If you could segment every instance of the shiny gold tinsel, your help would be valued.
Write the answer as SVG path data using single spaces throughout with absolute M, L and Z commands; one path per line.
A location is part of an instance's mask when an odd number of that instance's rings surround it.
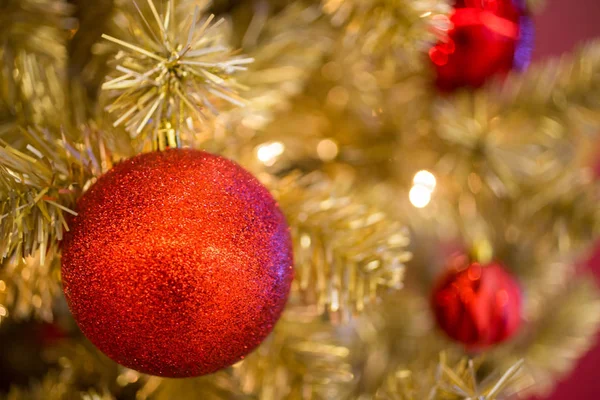
M 2 19 L 0 34 L 4 45 L 2 51 L 5 58 L 5 67 L 10 68 L 11 63 L 6 61 L 12 60 L 19 51 L 46 56 L 52 59 L 60 59 L 66 56 L 64 41 L 66 37 L 66 30 L 73 23 L 66 18 L 70 13 L 72 9 L 65 0 L 8 0 L 1 3 L 0 8 Z
M 62 381 L 57 371 L 48 374 L 39 382 L 32 382 L 29 388 L 25 389 L 16 387 L 11 388 L 10 392 L 5 397 L 6 400 L 62 400 L 71 396 L 70 398 L 78 398 L 84 400 L 113 400 L 112 396 L 107 395 L 101 397 L 94 391 L 83 393 L 76 389 L 67 382 Z
M 42 265 L 40 258 L 42 253 L 38 252 L 34 256 L 20 257 L 5 263 L 0 270 L 0 323 L 9 318 L 13 320 L 27 320 L 33 316 L 43 321 L 51 321 L 53 317 L 52 308 L 55 299 L 61 291 L 59 281 L 58 260 L 54 257 L 57 250 L 53 248 L 45 255 L 45 260 Z
M 227 129 L 235 129 L 239 135 L 248 136 L 248 132 L 264 129 L 276 118 L 277 113 L 291 109 L 293 99 L 304 91 L 311 77 L 321 66 L 326 55 L 331 52 L 333 44 L 331 27 L 322 20 L 320 12 L 315 5 L 302 2 L 294 2 L 274 15 L 270 15 L 271 10 L 265 3 L 257 5 L 252 11 L 252 18 L 241 40 L 244 51 L 255 60 L 251 69 L 238 73 L 238 81 L 249 88 L 245 95 L 248 100 L 247 107 L 234 109 L 230 112 L 223 115 L 221 126 Z
M 412 371 L 400 369 L 385 382 L 383 389 L 376 398 L 381 399 L 399 400 L 444 399 L 468 400 L 472 399 L 485 400 L 495 400 L 508 398 L 515 394 L 515 388 L 522 388 L 527 386 L 527 381 L 524 377 L 522 360 L 515 363 L 502 374 L 493 374 L 480 381 L 477 369 L 473 360 L 462 359 L 454 365 L 449 365 L 446 355 L 442 353 L 439 364 L 429 374 L 415 375 Z
M 502 84 L 497 84 L 476 93 L 462 93 L 449 98 L 439 98 L 432 104 L 430 132 L 426 145 L 432 149 L 436 148 L 436 140 L 440 140 L 439 157 L 437 167 L 440 175 L 453 174 L 453 179 L 459 183 L 458 190 L 465 185 L 470 174 L 475 173 L 495 195 L 501 197 L 514 197 L 520 195 L 526 185 L 545 183 L 551 185 L 577 158 L 577 150 L 586 147 L 589 134 L 594 133 L 600 121 L 600 44 L 590 44 L 582 49 L 577 56 L 532 67 L 525 75 L 515 75 Z
M 72 9 L 65 0 L 10 0 L 0 3 L 0 13 L 2 22 L 0 26 L 0 57 L 3 62 L 0 72 L 1 85 L 0 89 L 1 97 L 13 111 L 14 115 L 23 123 L 58 126 L 64 100 L 65 83 L 62 69 L 66 66 L 67 53 L 66 49 L 67 31 L 75 25 L 70 16 Z
M 183 22 L 176 20 L 183 15 L 177 11 L 174 0 L 161 3 L 164 9 L 160 14 L 153 0 L 146 0 L 150 13 L 145 13 L 134 3 L 139 12 L 138 18 L 134 19 L 130 13 L 124 13 L 122 23 L 129 29 L 129 37 L 117 38 L 107 35 L 102 36 L 122 48 L 114 60 L 114 68 L 118 75 L 111 77 L 102 87 L 107 91 L 109 100 L 108 111 L 119 115 L 114 124 L 115 128 L 124 123 L 131 136 L 136 137 L 145 132 L 152 141 L 154 149 L 180 146 L 179 131 L 186 125 L 192 128 L 194 120 L 205 122 L 212 116 L 217 115 L 222 102 L 244 107 L 244 102 L 236 92 L 243 87 L 232 78 L 236 72 L 245 70 L 247 65 L 253 62 L 252 58 L 239 56 L 229 47 L 224 19 L 215 20 L 214 15 L 200 17 L 200 8 L 191 1 L 186 3 L 192 16 Z
M 302 177 L 293 174 L 277 183 L 274 189 L 276 198 L 286 213 L 295 241 L 296 285 L 307 303 L 316 306 L 316 312 L 321 314 L 327 311 L 336 319 L 349 320 L 353 314 L 362 312 L 366 304 L 376 301 L 381 288 L 401 289 L 405 263 L 410 259 L 410 253 L 405 249 L 409 242 L 408 233 L 399 222 L 389 220 L 384 213 L 366 204 L 359 203 L 326 178 L 315 173 Z
M 72 210 L 79 195 L 93 183 L 95 178 L 110 167 L 110 161 L 105 148 L 97 143 L 97 135 L 90 131 L 84 132 L 81 142 L 74 141 L 63 134 L 60 140 L 49 131 L 31 129 L 19 131 L 27 144 L 22 151 L 9 146 L 0 147 L 0 266 L 0 305 L 4 318 L 8 314 L 19 320 L 35 315 L 49 321 L 52 317 L 52 303 L 59 290 L 59 277 L 55 256 L 58 252 L 58 244 L 68 226 L 66 220 L 67 214 L 76 214 Z
M 525 234 L 538 244 L 540 254 L 548 255 L 554 251 L 560 254 L 568 254 L 581 250 L 581 245 L 585 249 L 597 237 L 600 230 L 600 211 L 598 204 L 600 197 L 600 189 L 594 179 L 592 169 L 580 169 L 564 175 L 549 187 L 534 187 L 534 193 L 529 201 L 524 201 L 518 205 L 521 221 L 535 221 L 535 223 L 524 228 Z M 555 240 L 540 240 L 546 237 Z
M 593 276 L 586 274 L 580 277 L 571 277 L 570 282 L 563 285 L 560 291 L 554 295 L 544 299 L 545 304 L 541 305 L 533 322 L 534 329 L 530 338 L 517 345 L 513 351 L 520 354 L 526 362 L 527 368 L 533 377 L 535 385 L 528 390 L 541 396 L 549 394 L 557 381 L 570 372 L 576 362 L 592 347 L 600 321 L 600 295 L 594 282 Z
M 63 134 L 62 139 L 54 139 L 48 131 L 38 131 L 30 129 L 21 133 L 29 140 L 25 152 L 6 146 L 0 149 L 0 196 L 2 203 L 0 218 L 0 232 L 1 236 L 0 257 L 4 259 L 15 260 L 20 257 L 29 256 L 40 250 L 40 262 L 44 264 L 46 251 L 62 238 L 63 231 L 66 227 L 65 213 L 75 214 L 70 208 L 79 194 L 92 183 L 92 179 L 108 167 L 99 156 L 105 153 L 101 146 L 96 154 L 90 147 L 93 143 L 88 139 L 82 143 L 86 148 L 74 148 Z
M 328 84 L 327 91 L 319 96 L 326 99 L 329 107 L 339 110 L 348 110 L 358 115 L 369 124 L 377 124 L 391 117 L 384 111 L 391 88 L 406 84 L 430 69 L 423 54 L 427 52 L 431 42 L 444 36 L 450 25 L 447 16 L 451 8 L 445 0 L 420 0 L 416 1 L 394 0 L 363 1 L 359 0 L 322 0 L 322 10 L 330 19 L 333 26 L 341 30 L 336 42 L 333 53 L 327 63 L 323 66 L 321 80 L 316 85 Z M 404 95 L 408 95 L 408 89 L 403 89 Z
M 360 50 L 367 54 L 396 56 L 401 55 L 409 48 L 414 51 L 420 51 L 427 47 L 427 40 L 433 39 L 434 31 L 429 38 L 422 33 L 429 30 L 425 27 L 430 23 L 432 28 L 437 27 L 443 30 L 447 28 L 447 19 L 443 17 L 450 12 L 450 6 L 446 1 L 428 0 L 407 1 L 401 0 L 378 0 L 372 1 L 350 0 L 322 0 L 322 8 L 324 13 L 330 16 L 333 25 L 342 28 L 346 42 L 355 44 L 359 43 L 363 46 Z M 396 52 L 402 48 L 400 55 Z

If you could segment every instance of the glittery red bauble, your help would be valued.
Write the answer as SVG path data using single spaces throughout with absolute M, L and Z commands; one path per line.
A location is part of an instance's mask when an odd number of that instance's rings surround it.
M 479 87 L 494 75 L 503 75 L 514 69 L 519 70 L 525 68 L 531 58 L 534 30 L 532 20 L 526 13 L 523 6 L 513 0 L 459 0 L 450 19 L 453 27 L 449 32 L 447 41 L 440 42 L 431 49 L 429 54 L 437 73 L 436 85 L 443 91 L 449 91 L 462 87 Z
M 288 226 L 274 199 L 252 175 L 233 162 L 201 151 L 175 149 L 138 156 L 118 164 L 89 189 L 77 203 L 78 216 L 71 221 L 62 246 L 62 275 L 64 290 L 70 309 L 84 334 L 104 353 L 122 365 L 146 373 L 169 377 L 188 377 L 211 373 L 236 362 L 253 350 L 271 331 L 285 306 L 293 276 L 292 249 Z
M 521 292 L 518 284 L 513 277 L 498 264 L 491 264 L 483 266 L 477 263 L 453 265 L 442 278 L 433 291 L 431 302 L 438 325 L 451 338 L 471 348 L 484 348 L 501 342 L 511 337 L 517 330 L 521 321 Z

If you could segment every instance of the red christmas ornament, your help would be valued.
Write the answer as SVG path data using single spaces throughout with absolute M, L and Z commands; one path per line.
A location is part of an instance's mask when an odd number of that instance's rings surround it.
M 483 266 L 477 263 L 466 264 L 461 263 L 451 267 L 438 283 L 433 292 L 431 302 L 438 325 L 451 338 L 471 348 L 484 348 L 506 340 L 515 334 L 521 322 L 521 292 L 519 286 L 513 277 L 503 269 L 501 265 L 495 263 Z
M 137 156 L 121 163 L 99 179 L 77 203 L 78 215 L 71 221 L 62 246 L 62 276 L 65 295 L 74 317 L 84 334 L 102 351 L 118 363 L 141 372 L 168 377 L 187 377 L 207 374 L 235 363 L 254 349 L 269 334 L 285 306 L 293 276 L 292 245 L 286 221 L 271 195 L 252 175 L 233 162 L 201 151 L 174 149 Z
M 533 35 L 534 31 L 532 19 L 525 13 L 525 7 L 511 0 L 457 0 L 454 13 L 450 17 L 453 27 L 449 32 L 447 40 L 439 43 L 430 49 L 429 54 L 437 73 L 436 84 L 440 90 L 449 91 L 466 86 L 475 88 L 481 86 L 492 76 L 505 74 L 514 69 L 524 69 L 530 61 L 533 45 Z

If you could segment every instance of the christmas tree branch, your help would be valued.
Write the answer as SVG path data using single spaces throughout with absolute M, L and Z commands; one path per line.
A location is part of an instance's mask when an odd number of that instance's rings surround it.
M 416 115 L 425 120 L 420 122 L 421 135 L 405 141 L 406 165 L 433 165 L 436 176 L 445 177 L 447 188 L 455 188 L 448 195 L 457 197 L 466 186 L 479 197 L 484 195 L 502 199 L 519 200 L 531 186 L 551 185 L 579 164 L 582 148 L 587 149 L 589 134 L 596 133 L 600 126 L 600 57 L 600 44 L 591 43 L 574 56 L 534 66 L 524 74 L 514 74 L 502 82 L 477 91 L 462 91 L 449 96 L 437 96 L 432 99 L 431 107 Z
M 322 175 L 314 173 L 302 177 L 293 174 L 279 181 L 273 188 L 276 196 L 290 223 L 295 244 L 296 279 L 297 289 L 308 303 L 316 307 L 318 313 L 328 312 L 347 320 L 352 314 L 362 312 L 365 306 L 378 298 L 379 288 L 399 289 L 402 285 L 404 263 L 410 259 L 410 253 L 406 250 L 409 240 L 407 231 L 396 221 L 390 221 L 381 211 L 360 202 L 347 191 L 342 190 Z
M 264 129 L 275 117 L 277 113 L 290 108 L 292 99 L 304 91 L 309 80 L 322 64 L 326 56 L 331 52 L 334 45 L 334 31 L 323 18 L 314 4 L 296 1 L 276 13 L 265 3 L 255 3 L 249 11 L 252 17 L 241 41 L 244 52 L 255 60 L 251 69 L 237 73 L 237 80 L 248 89 L 243 93 L 248 102 L 246 107 L 233 109 L 220 117 L 214 129 L 234 127 L 256 130 Z
M 10 400 L 59 400 L 70 399 L 93 400 L 114 400 L 115 398 L 106 391 L 97 391 L 93 389 L 82 391 L 78 386 L 68 382 L 56 371 L 52 371 L 45 375 L 41 381 L 36 382 L 32 382 L 28 388 L 22 388 L 13 386 L 8 393 L 6 398 Z
M 2 268 L 0 273 L 3 289 L 0 293 L 0 304 L 17 318 L 24 318 L 33 313 L 45 319 L 51 319 L 51 301 L 56 293 L 59 279 L 55 271 L 53 260 L 64 231 L 68 230 L 67 215 L 75 215 L 74 207 L 77 199 L 101 172 L 110 167 L 110 161 L 106 150 L 93 131 L 85 130 L 82 141 L 78 143 L 70 139 L 63 133 L 61 139 L 56 139 L 56 134 L 41 130 L 29 129 L 19 131 L 27 144 L 22 152 L 8 145 L 0 148 L 0 257 Z
M 389 104 L 398 96 L 409 102 L 417 101 L 425 105 L 428 97 L 418 98 L 411 83 L 416 79 L 425 84 L 421 77 L 427 75 L 429 69 L 424 55 L 435 40 L 445 37 L 450 25 L 447 15 L 451 10 L 449 3 L 443 0 L 422 1 L 386 0 L 367 1 L 355 0 L 344 1 L 322 0 L 322 11 L 329 19 L 332 26 L 337 29 L 334 46 L 324 68 L 313 77 L 310 96 L 324 102 L 318 109 L 325 107 L 335 112 L 349 113 L 358 117 L 369 129 L 379 129 L 391 120 L 403 118 L 414 113 L 407 108 Z M 387 106 L 391 112 L 386 113 Z M 399 108 L 404 112 L 398 113 Z
M 28 320 L 33 316 L 40 320 L 50 322 L 53 318 L 53 305 L 57 295 L 61 292 L 59 274 L 59 259 L 56 255 L 57 249 L 52 247 L 44 256 L 45 260 L 41 262 L 41 251 L 37 251 L 33 256 L 20 257 L 4 262 L 0 270 L 0 323 L 9 318 L 14 321 Z
M 231 48 L 225 19 L 215 19 L 214 15 L 200 16 L 201 9 L 193 1 L 181 2 L 176 6 L 174 0 L 169 0 L 161 7 L 163 14 L 158 12 L 153 0 L 147 0 L 145 7 L 126 5 L 121 8 L 119 13 L 120 29 L 119 37 L 103 34 L 103 38 L 121 50 L 113 62 L 113 71 L 102 86 L 106 94 L 106 110 L 116 115 L 114 127 L 123 125 L 134 139 L 141 135 L 144 146 L 159 149 L 181 146 L 181 131 L 186 127 L 193 131 L 194 123 L 203 124 L 216 115 L 224 105 L 243 106 L 247 103 L 239 96 L 238 91 L 244 89 L 233 76 L 238 72 L 245 71 L 254 60 L 250 57 L 241 56 Z
M 0 47 L 0 58 L 4 62 L 0 72 L 1 96 L 3 101 L 7 103 L 21 124 L 40 124 L 58 127 L 62 120 L 65 102 L 66 76 L 61 73 L 66 66 L 67 58 L 66 44 L 69 29 L 74 28 L 74 20 L 69 17 L 73 9 L 65 0 L 11 0 L 4 2 L 0 8 L 4 22 L 0 28 L 0 39 L 4 45 Z
M 581 169 L 564 175 L 550 185 L 542 186 L 535 186 L 530 189 L 531 193 L 517 204 L 517 215 L 518 225 L 522 227 L 519 240 L 524 240 L 523 244 L 528 243 L 529 251 L 538 255 L 540 259 L 547 259 L 549 254 L 555 253 L 559 255 L 573 254 L 575 252 L 588 249 L 598 237 L 600 230 L 600 210 L 597 203 L 600 198 L 600 186 L 595 180 L 592 169 Z
M 512 112 L 525 111 L 532 117 L 543 118 L 552 118 L 567 124 L 567 130 L 559 133 L 570 135 L 579 132 L 594 132 L 594 127 L 600 123 L 600 100 L 598 96 L 600 89 L 600 42 L 595 41 L 581 47 L 575 54 L 532 66 L 525 74 L 511 76 L 503 86 L 498 85 L 492 88 L 491 95 L 497 95 L 506 113 Z
M 496 372 L 481 379 L 480 374 L 480 365 L 471 359 L 463 358 L 455 363 L 450 363 L 446 354 L 442 353 L 438 364 L 433 367 L 428 368 L 422 373 L 405 369 L 400 369 L 389 375 L 386 380 L 380 393 L 388 399 L 395 400 L 418 400 L 469 399 L 494 400 L 508 398 L 521 390 L 528 385 L 524 368 L 524 361 L 519 360 L 500 374 Z
M 550 390 L 554 383 L 572 369 L 574 363 L 593 345 L 600 322 L 600 294 L 592 276 L 586 275 L 574 279 L 568 284 L 564 286 L 562 291 L 552 298 L 546 300 L 547 304 L 535 312 L 537 317 L 534 323 L 536 328 L 527 342 L 527 347 L 516 349 L 526 360 L 527 368 L 532 374 L 536 382 L 535 391 L 542 395 Z
M 54 185 L 54 173 L 50 164 L 44 164 L 42 160 L 36 160 L 35 155 L 31 156 L 9 147 L 0 148 L 0 154 L 2 161 L 0 168 L 0 182 L 2 186 L 1 198 L 2 202 L 2 213 L 0 217 L 0 230 L 2 237 L 1 257 L 15 261 L 20 257 L 32 255 L 39 250 L 41 254 L 41 260 L 43 264 L 48 249 L 56 242 L 62 238 L 62 232 L 66 225 L 65 213 L 75 213 L 67 207 L 71 202 L 62 200 L 70 193 L 70 188 Z M 66 207 L 59 203 L 67 203 Z
M 279 398 L 325 398 L 354 399 L 362 396 L 397 400 L 436 400 L 476 398 L 486 400 L 504 399 L 531 386 L 531 380 L 524 370 L 522 360 L 512 364 L 501 373 L 487 373 L 482 377 L 484 366 L 480 360 L 472 360 L 465 357 L 450 357 L 443 353 L 439 356 L 439 360 L 424 366 L 417 363 L 409 364 L 414 370 L 399 365 L 390 357 L 387 343 L 390 339 L 373 330 L 374 326 L 369 320 L 360 319 L 361 326 L 335 328 L 324 322 L 293 321 L 285 318 L 278 325 L 273 335 L 258 349 L 246 359 L 230 369 L 219 372 L 210 378 L 204 377 L 185 381 L 150 378 L 137 394 L 163 400 L 177 397 L 186 398 L 201 392 L 212 398 L 232 398 L 237 399 L 274 397 Z
M 2 54 L 5 58 L 5 61 L 9 60 L 21 51 L 33 54 L 38 54 L 53 60 L 58 60 L 66 58 L 65 44 L 67 37 L 65 30 L 73 27 L 74 21 L 68 18 L 74 9 L 65 0 L 10 0 L 3 3 L 2 10 L 5 23 L 0 29 L 0 34 L 2 38 L 2 42 L 7 44 L 2 49 Z
M 435 36 L 447 27 L 447 20 L 441 17 L 449 13 L 451 9 L 449 4 L 445 1 L 429 0 L 419 2 L 400 0 L 379 0 L 366 2 L 359 0 L 351 0 L 342 2 L 335 0 L 321 0 L 323 13 L 330 17 L 332 25 L 341 29 L 343 33 L 343 41 L 348 45 L 361 47 L 362 52 L 366 52 L 372 57 L 377 58 L 389 55 L 401 56 L 405 60 L 416 60 L 421 58 L 421 53 L 427 42 L 433 40 Z

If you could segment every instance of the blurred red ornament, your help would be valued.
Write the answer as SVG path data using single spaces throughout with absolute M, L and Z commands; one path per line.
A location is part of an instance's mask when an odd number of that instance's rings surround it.
M 462 8 L 475 8 L 491 12 L 501 17 L 513 21 L 517 21 L 521 15 L 526 12 L 526 0 L 455 0 L 454 5 L 455 9 Z
M 207 374 L 237 362 L 254 349 L 271 331 L 285 306 L 293 276 L 292 246 L 288 226 L 274 199 L 256 178 L 233 162 L 201 151 L 173 149 L 138 156 L 121 163 L 99 179 L 80 199 L 77 206 L 78 215 L 72 219 L 62 245 L 62 274 L 64 290 L 71 311 L 81 330 L 100 350 L 122 365 L 146 373 L 169 377 L 186 377 Z
M 468 264 L 465 258 L 458 258 L 458 262 L 449 269 L 434 289 L 431 300 L 433 309 L 438 325 L 448 336 L 470 348 L 476 349 L 484 348 L 505 341 L 515 334 L 521 322 L 522 295 L 518 284 L 515 280 L 500 264 L 494 263 L 484 266 L 477 263 Z
M 69 338 L 68 332 L 63 329 L 58 323 L 54 322 L 43 322 L 36 326 L 35 332 L 37 333 L 37 339 L 40 344 L 44 347 L 48 347 L 59 343 L 64 340 Z
M 480 87 L 492 76 L 505 74 L 514 69 L 520 70 L 525 68 L 530 60 L 533 47 L 533 39 L 534 29 L 532 19 L 525 13 L 525 7 L 512 0 L 457 0 L 454 12 L 449 18 L 454 27 L 448 32 L 448 38 L 431 48 L 429 54 L 437 73 L 436 84 L 440 90 L 449 91 L 462 87 Z

